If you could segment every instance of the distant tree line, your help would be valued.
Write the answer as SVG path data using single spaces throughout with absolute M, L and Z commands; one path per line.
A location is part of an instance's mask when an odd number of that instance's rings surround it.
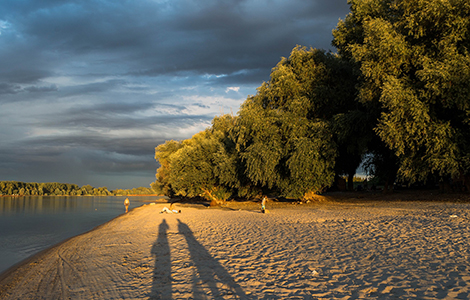
M 369 174 L 384 181 L 386 191 L 397 180 L 407 184 L 419 182 L 441 184 L 460 182 L 462 189 L 470 190 L 470 2 L 466 0 L 445 1 L 437 0 L 349 0 L 351 12 L 333 31 L 334 38 L 332 43 L 338 50 L 337 54 L 298 46 L 272 70 L 270 79 L 258 88 L 256 95 L 248 97 L 241 107 L 237 116 L 223 115 L 214 118 L 210 127 L 183 141 L 169 141 L 156 147 L 155 158 L 161 164 L 152 187 L 160 193 L 170 196 L 201 197 L 218 202 L 234 197 L 252 197 L 266 193 L 295 198 L 307 198 L 332 186 L 338 177 L 347 176 L 350 189 L 357 169 L 362 162 Z
M 0 181 L 0 194 L 3 195 L 47 196 L 63 195 L 78 196 L 92 195 L 101 196 L 114 195 L 105 187 L 95 188 L 90 185 L 86 185 L 81 187 L 75 184 L 61 183 L 54 182 L 48 183 L 28 183 L 16 181 Z
M 156 193 L 152 188 L 141 187 L 132 189 L 118 189 L 110 191 L 105 187 L 96 188 L 89 185 L 85 185 L 81 187 L 75 184 L 61 183 L 54 182 L 50 183 L 28 183 L 16 181 L 0 181 L 0 195 L 38 196 L 107 196 L 120 195 L 124 196 L 129 195 L 151 195 Z
M 137 187 L 139 188 L 125 189 L 117 189 L 112 191 L 113 194 L 117 196 L 123 195 L 121 196 L 134 195 L 156 195 L 156 193 L 152 188 L 142 187 Z

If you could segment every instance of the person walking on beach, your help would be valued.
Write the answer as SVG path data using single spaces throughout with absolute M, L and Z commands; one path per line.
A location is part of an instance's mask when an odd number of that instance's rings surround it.
M 268 197 L 264 196 L 261 203 L 261 209 L 262 213 L 265 213 L 266 211 L 266 206 L 267 198 Z
M 126 209 L 126 213 L 128 213 L 128 208 L 130 204 L 130 202 L 128 198 L 126 198 L 124 202 L 125 207 Z

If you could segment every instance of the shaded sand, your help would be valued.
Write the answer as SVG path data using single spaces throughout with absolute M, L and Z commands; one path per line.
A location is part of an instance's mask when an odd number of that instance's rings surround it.
M 262 214 L 252 209 L 238 210 L 236 206 L 226 209 L 212 209 L 177 205 L 183 212 L 179 214 L 160 214 L 163 205 L 159 204 L 140 207 L 90 232 L 71 239 L 34 258 L 0 279 L 0 299 L 334 299 L 468 299 L 470 295 L 470 205 L 465 203 L 425 202 L 356 202 L 352 203 L 324 203 L 308 205 L 285 205 L 280 208 L 271 208 L 269 214 Z

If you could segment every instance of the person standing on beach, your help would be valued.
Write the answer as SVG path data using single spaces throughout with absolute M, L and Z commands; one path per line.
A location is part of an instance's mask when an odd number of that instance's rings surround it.
M 268 197 L 264 196 L 261 203 L 261 207 L 262 213 L 265 213 L 266 211 L 266 204 L 267 198 Z
M 128 208 L 130 204 L 130 202 L 128 198 L 126 198 L 124 202 L 124 203 L 126 210 L 126 214 L 128 212 Z

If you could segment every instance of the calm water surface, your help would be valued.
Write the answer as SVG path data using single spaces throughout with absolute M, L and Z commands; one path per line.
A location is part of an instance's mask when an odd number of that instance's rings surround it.
M 123 202 L 126 197 L 117 196 L 109 197 L 105 196 L 97 197 L 92 196 L 74 197 L 52 197 L 42 196 L 32 197 L 0 197 L 0 273 L 17 263 L 34 254 L 66 239 L 88 231 L 124 213 L 125 209 Z M 130 197 L 130 209 L 153 202 L 164 202 L 167 198 L 150 196 L 140 196 L 138 197 Z

